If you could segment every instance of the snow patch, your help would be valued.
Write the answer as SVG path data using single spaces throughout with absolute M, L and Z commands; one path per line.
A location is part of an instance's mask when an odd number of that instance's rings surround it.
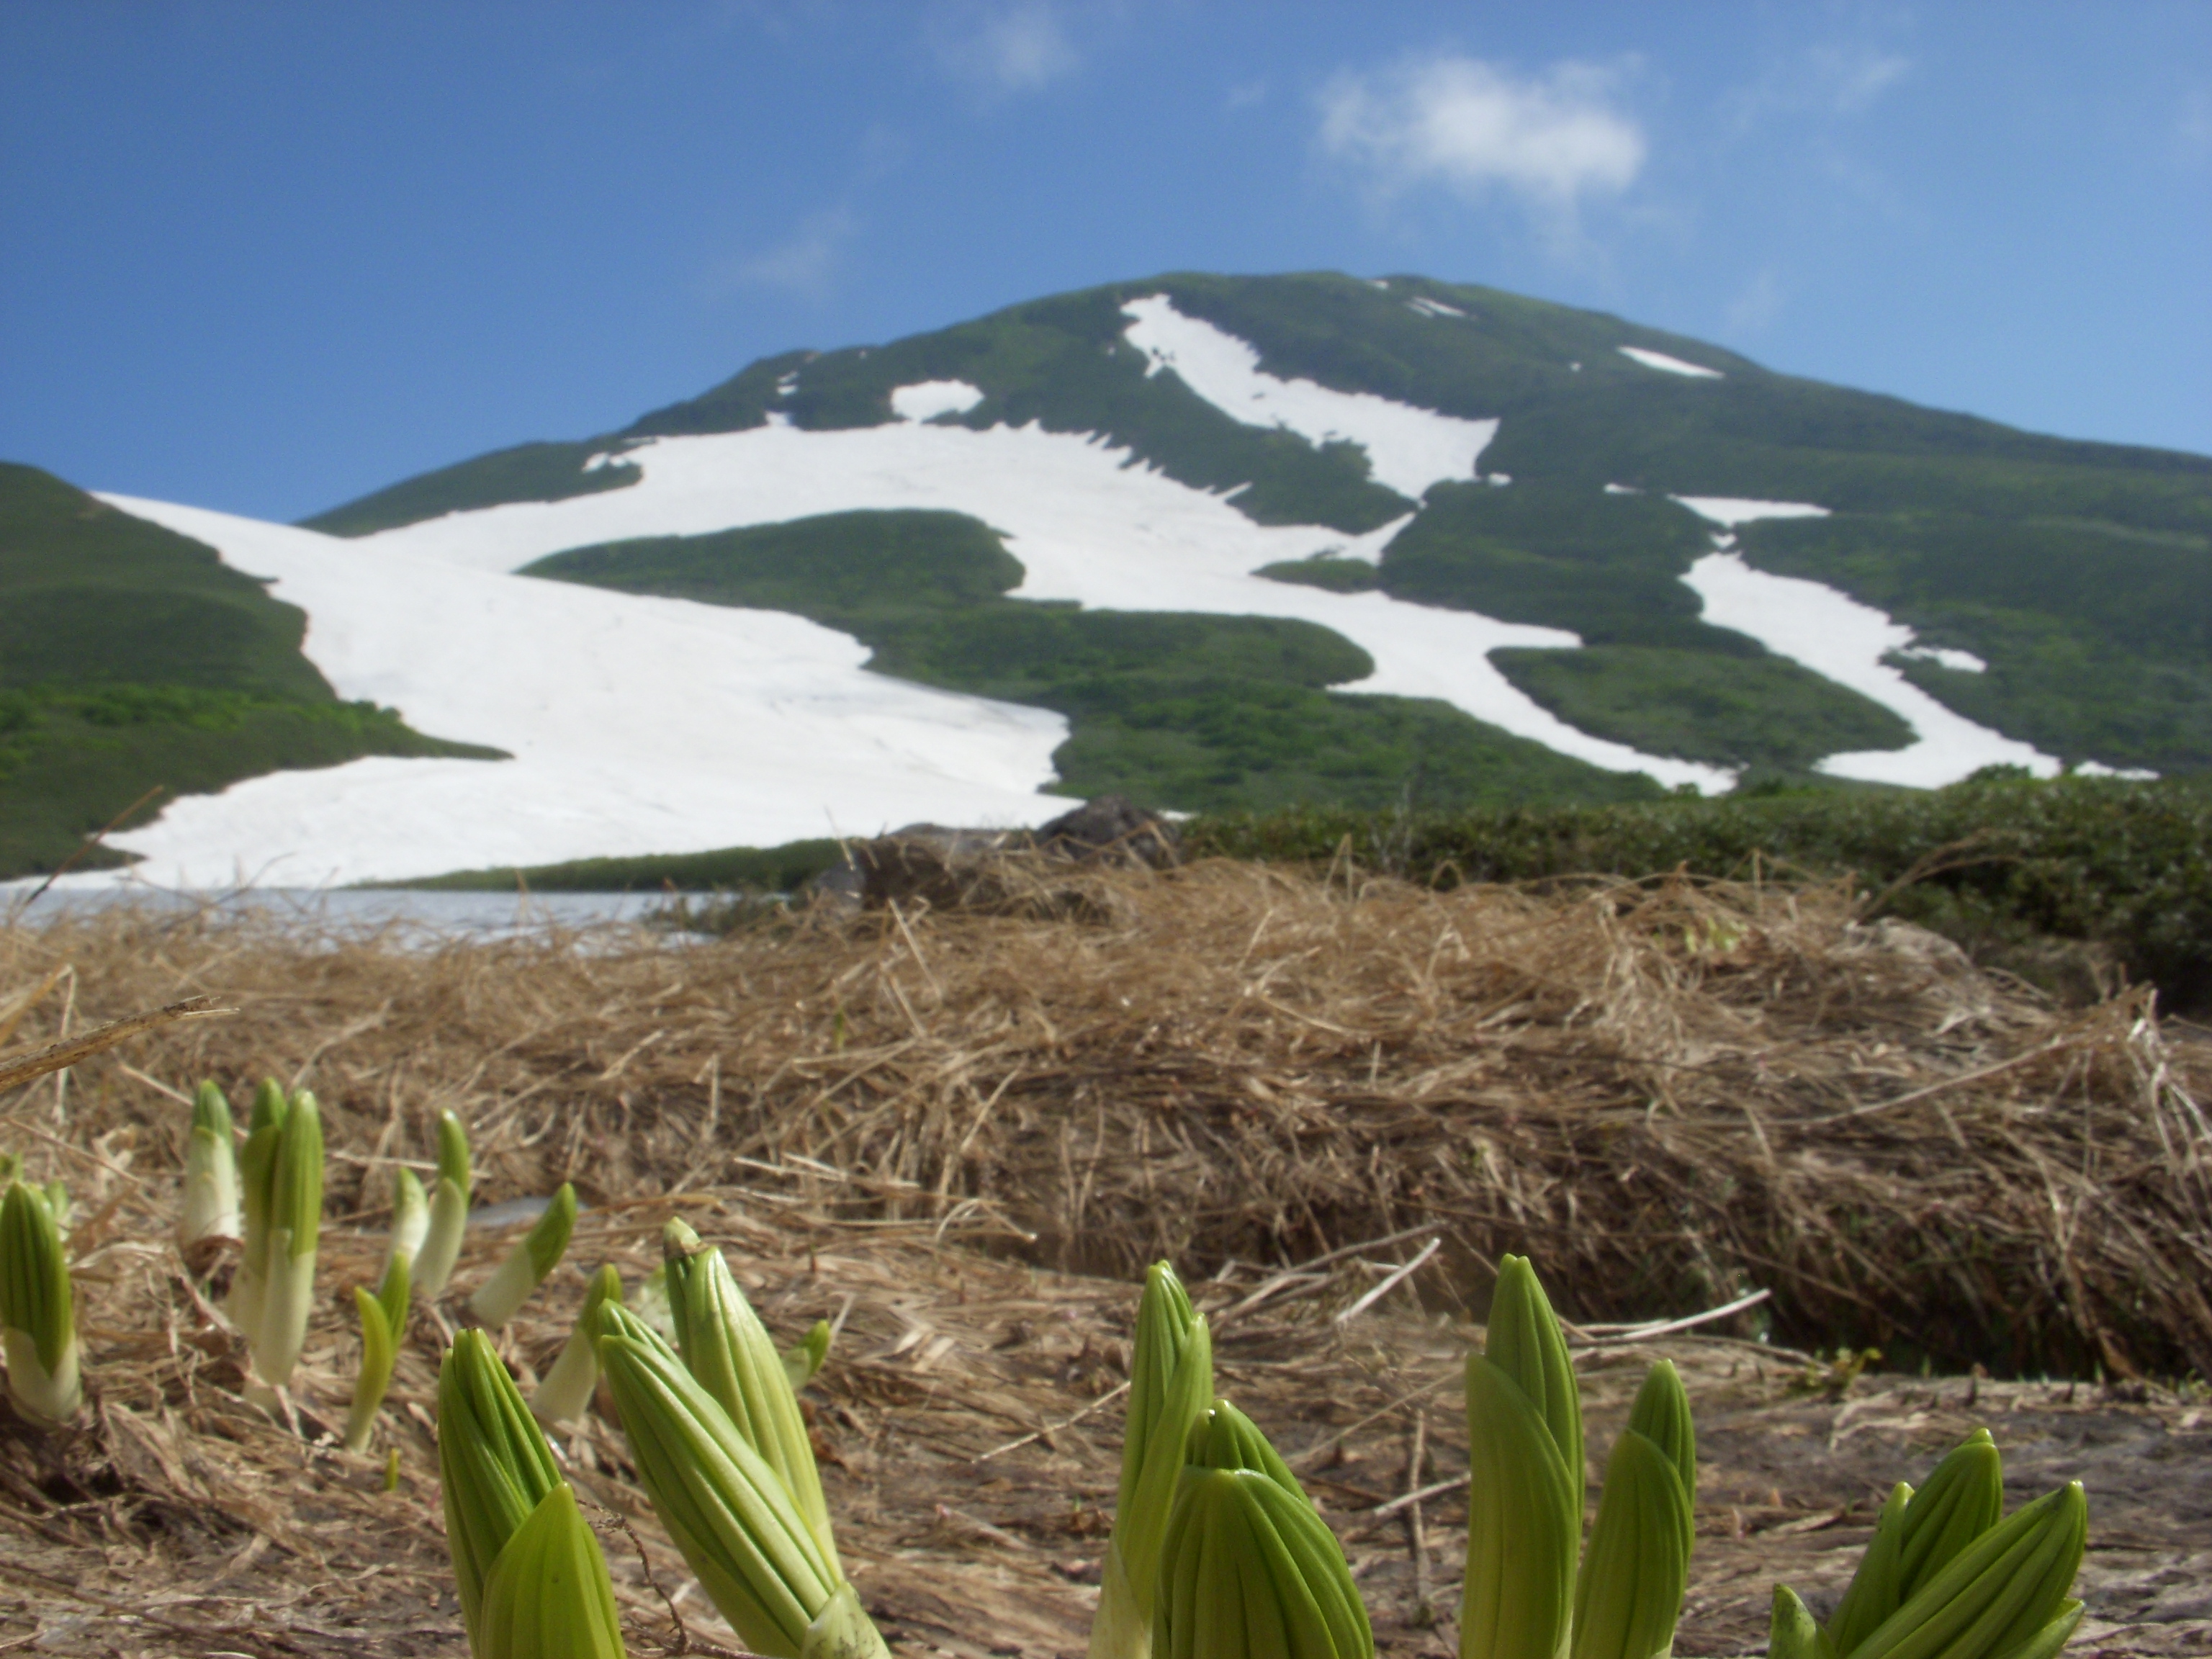
M 2072 769 L 2075 775 L 2083 776 L 2115 778 L 2127 781 L 2147 781 L 2158 780 L 2160 774 L 2154 770 L 2144 769 L 2115 769 L 2095 761 L 2083 761 Z
M 1352 560 L 1379 567 L 1384 549 L 1399 532 L 1413 520 L 1414 514 L 1407 514 L 1374 530 L 1334 546 L 1325 546 L 1308 557 Z
M 1722 372 L 1689 362 L 1666 354 L 1647 349 L 1624 345 L 1617 348 L 1621 354 L 1650 368 L 1692 378 L 1724 378 Z
M 1464 310 L 1425 296 L 1419 296 L 1407 302 L 1407 308 L 1419 314 L 1433 318 L 1465 318 L 1468 314 Z
M 890 400 L 894 412 L 905 421 L 925 422 L 944 415 L 967 413 L 983 400 L 984 393 L 976 386 L 960 380 L 936 380 L 899 386 L 891 392 Z
M 1908 659 L 1932 661 L 1945 668 L 1977 674 L 1987 672 L 1986 661 L 1972 653 L 1959 649 L 1915 644 L 1904 647 L 1894 653 L 1896 656 Z
M 1820 760 L 1815 769 L 1832 775 L 1896 785 L 1935 788 L 1958 781 L 1985 765 L 2008 763 L 2025 766 L 2038 777 L 2056 775 L 2057 760 L 1959 715 L 1911 684 L 1884 659 L 1913 646 L 1913 630 L 1823 583 L 1758 572 L 1734 551 L 1716 551 L 1698 559 L 1684 579 L 1704 599 L 1703 620 L 1751 635 L 1771 650 L 1896 712 L 1914 729 L 1915 741 L 1899 750 L 1839 752 Z
M 1259 370 L 1259 353 L 1248 343 L 1205 321 L 1179 313 L 1168 296 L 1159 295 L 1128 301 L 1121 310 L 1132 320 L 1124 336 L 1147 356 L 1149 375 L 1172 369 L 1193 392 L 1244 425 L 1288 429 L 1316 446 L 1347 440 L 1365 448 L 1375 481 L 1415 501 L 1434 483 L 1474 477 L 1480 456 L 1499 428 L 1496 419 L 1468 420 L 1369 394 L 1337 392 L 1305 379 L 1285 380 Z
M 1669 497 L 1703 518 L 1732 531 L 1739 524 L 1769 519 L 1786 519 L 1830 516 L 1830 509 L 1813 504 L 1766 501 L 1754 499 L 1676 495 Z
M 1645 771 L 1665 785 L 1694 781 L 1709 794 L 1731 787 L 1734 775 L 1718 768 L 1645 754 L 1574 729 L 1526 696 L 1489 662 L 1488 652 L 1506 646 L 1576 647 L 1573 634 L 1398 601 L 1379 593 L 1341 594 L 1253 575 L 1262 566 L 1347 547 L 1345 533 L 1320 526 L 1258 526 L 1221 495 L 1188 488 L 1097 436 L 1048 433 L 1035 422 L 1023 428 L 900 423 L 830 432 L 769 427 L 723 434 L 654 439 L 628 453 L 645 476 L 629 489 L 552 502 L 515 502 L 404 526 L 343 544 L 356 554 L 385 546 L 489 570 L 510 570 L 551 551 L 645 536 L 693 534 L 853 509 L 934 508 L 969 514 L 1000 530 L 1027 573 L 1017 597 L 1073 600 L 1100 609 L 1300 617 L 1334 629 L 1366 650 L 1377 664 L 1374 677 L 1343 690 L 1437 698 L 1512 733 L 1614 772 Z M 1403 520 L 1358 537 L 1340 556 L 1374 559 Z M 750 840 L 731 830 L 709 846 Z
M 1638 489 L 1613 483 L 1607 483 L 1603 488 L 1605 494 L 1612 495 L 1639 495 L 1643 492 Z
M 1483 475 L 1482 481 L 1495 486 L 1504 486 L 1510 483 L 1512 475 L 1501 471 Z
M 866 834 L 915 819 L 1036 824 L 1066 803 L 1042 793 L 1067 723 L 1050 712 L 933 690 L 863 671 L 865 647 L 796 616 L 633 596 L 474 568 L 381 536 L 359 543 L 210 511 L 110 495 L 110 504 L 216 547 L 231 566 L 275 579 L 275 596 L 308 611 L 306 653 L 341 695 L 398 707 L 416 730 L 505 748 L 511 762 L 374 757 L 318 770 L 281 772 L 172 803 L 154 824 L 110 839 L 147 860 L 120 879 L 198 888 L 250 878 L 290 887 L 418 876 L 459 868 L 526 866 L 592 856 L 765 845 L 836 832 Z
M 799 374 L 794 371 L 779 377 L 775 384 L 775 392 L 779 397 L 788 397 L 793 395 L 798 388 Z

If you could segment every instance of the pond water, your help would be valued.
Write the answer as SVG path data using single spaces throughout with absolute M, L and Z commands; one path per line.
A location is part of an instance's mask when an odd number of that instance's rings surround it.
M 232 914 L 257 913 L 306 927 L 345 933 L 368 933 L 388 927 L 429 939 L 448 937 L 497 938 L 641 922 L 666 902 L 658 892 L 535 892 L 390 890 L 252 888 L 226 892 L 192 892 L 115 884 L 58 884 L 33 900 L 36 882 L 0 883 L 0 924 L 38 925 L 66 914 L 95 912 L 122 905 L 183 913 L 209 908 Z

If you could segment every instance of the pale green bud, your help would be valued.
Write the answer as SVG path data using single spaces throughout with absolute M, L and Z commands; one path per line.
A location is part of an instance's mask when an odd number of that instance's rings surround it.
M 573 1488 L 564 1482 L 547 1494 L 509 1538 L 485 1579 L 472 1651 L 477 1659 L 622 1659 L 625 1653 L 609 1572 L 599 1541 L 578 1509 Z
M 783 1359 L 718 1250 L 704 1244 L 685 1224 L 674 1220 L 664 1231 L 665 1261 L 679 1352 L 690 1373 L 724 1410 L 738 1432 L 781 1479 L 833 1564 L 836 1559 L 830 1522 L 806 1427 Z
M 354 1293 L 362 1328 L 362 1355 L 343 1443 L 347 1449 L 357 1452 L 366 1450 L 373 1434 L 375 1417 L 388 1388 L 397 1359 L 397 1337 L 382 1303 L 363 1288 L 356 1287 Z
M 1907 1499 L 1892 1517 L 1896 1492 L 1878 1522 L 1875 1538 L 1828 1627 L 1839 1654 L 1847 1655 L 1978 1538 L 1998 1523 L 2003 1510 L 2001 1455 L 1986 1429 L 1978 1429 L 1942 1461 L 1918 1492 L 1900 1486 Z
M 465 1132 L 457 1116 L 449 1111 L 441 1114 L 438 1124 L 437 1174 L 430 1189 L 429 1223 L 411 1271 L 417 1293 L 428 1303 L 434 1303 L 445 1290 L 458 1258 L 466 1225 L 471 1187 L 469 1146 Z
M 1468 1356 L 1466 1376 L 1471 1478 L 1467 1568 L 1460 1631 L 1462 1659 L 1558 1659 L 1568 1650 L 1583 1511 L 1583 1437 L 1578 1386 L 1557 1319 L 1528 1260 L 1509 1255 L 1504 1260 L 1487 1328 L 1485 1353 Z
M 599 1352 L 641 1480 L 659 1519 L 710 1599 L 750 1650 L 775 1659 L 887 1659 L 887 1651 L 841 1571 L 797 1508 L 780 1476 L 763 1460 L 671 1347 L 628 1310 L 611 1301 L 601 1307 Z
M 1202 1421 L 1212 1396 L 1212 1335 L 1169 1263 L 1163 1261 L 1148 1269 L 1133 1344 L 1122 1463 L 1116 1510 L 1089 1649 L 1090 1659 L 1144 1659 L 1152 1641 L 1155 1596 L 1160 1577 L 1160 1552 L 1176 1498 L 1192 1429 Z
M 599 1375 L 596 1343 L 600 1308 L 609 1302 L 619 1305 L 623 1298 L 619 1274 L 612 1265 L 604 1265 L 590 1281 L 584 1304 L 562 1352 L 532 1400 L 532 1410 L 542 1420 L 558 1423 L 580 1418 L 590 1404 Z
M 206 1238 L 240 1238 L 242 1231 L 235 1134 L 228 1101 L 220 1088 L 211 1081 L 204 1081 L 197 1094 L 187 1140 L 182 1214 L 179 1231 L 179 1248 L 187 1250 Z
M 799 1343 L 784 1352 L 783 1359 L 786 1370 L 794 1389 L 805 1386 L 820 1371 L 827 1358 L 832 1342 L 832 1328 L 828 1320 L 817 1320 Z
M 487 1580 L 500 1553 L 539 1504 L 562 1483 L 550 1449 L 484 1333 L 464 1329 L 441 1361 L 438 1390 L 439 1453 L 446 1528 L 465 1625 L 475 1647 Z
M 7 1361 L 9 1393 L 15 1407 L 30 1422 L 57 1427 L 76 1415 L 82 1402 L 79 1341 L 75 1328 L 71 1279 L 46 1193 L 24 1179 L 11 1180 L 0 1200 L 0 1351 Z
M 564 1182 L 527 1236 L 514 1249 L 492 1277 L 471 1297 L 471 1309 L 483 1325 L 494 1329 L 502 1328 L 560 1261 L 572 1235 L 577 1212 L 577 1202 L 573 1186 Z
M 1767 1659 L 1838 1659 L 1833 1644 L 1795 1590 L 1778 1585 L 1774 1593 Z
M 324 1140 L 315 1097 L 302 1090 L 287 1103 L 270 1166 L 258 1324 L 247 1331 L 256 1372 L 271 1389 L 285 1386 L 302 1346 L 312 1310 L 324 1180 Z
M 1151 1648 L 1157 1659 L 1372 1659 L 1372 1629 L 1337 1540 L 1304 1497 L 1258 1470 L 1188 1467 L 1179 1475 L 1177 1497 L 1164 1535 Z
M 1853 1650 L 1852 1659 L 2008 1659 L 2017 1650 L 2033 1650 L 2061 1616 L 2086 1540 L 2087 1506 L 2081 1486 L 2076 1481 L 2036 1500 L 1983 1534 Z

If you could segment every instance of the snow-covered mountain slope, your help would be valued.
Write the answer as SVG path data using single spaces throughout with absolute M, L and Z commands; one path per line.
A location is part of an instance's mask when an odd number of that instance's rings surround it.
M 1420 279 L 1173 277 L 1063 296 L 884 347 L 766 359 L 703 396 L 594 441 L 527 446 L 392 488 L 298 529 L 118 498 L 117 505 L 197 538 L 309 614 L 305 653 L 340 694 L 396 707 L 416 730 L 508 750 L 512 762 L 381 759 L 250 780 L 116 838 L 155 879 L 220 880 L 271 866 L 298 879 L 363 879 L 872 831 L 914 818 L 1033 823 L 1055 811 L 1054 766 L 1177 806 L 1268 804 L 1309 721 L 1297 788 L 1380 802 L 1420 781 L 1436 805 L 1528 791 L 1728 790 L 1747 767 L 1934 785 L 2000 761 L 2030 768 L 2212 751 L 2212 682 L 2191 652 L 2212 469 L 2191 459 L 2070 445 L 1779 377 L 1729 353 L 1594 314 Z M 1004 576 L 972 625 L 940 604 L 912 661 L 938 690 L 871 673 L 854 638 L 761 604 L 857 627 L 869 593 L 807 600 L 807 568 L 770 582 L 625 580 L 626 560 L 707 574 L 729 532 L 918 512 L 993 539 L 1014 601 L 1086 615 L 1261 618 L 1334 644 L 1326 676 L 1252 678 L 1224 658 L 1129 659 L 1135 634 L 1066 635 L 1068 659 L 1002 674 Z M 2008 586 L 2000 560 L 2017 547 L 2044 561 L 2050 596 Z M 2132 587 L 2077 581 L 2080 549 L 2130 565 Z M 1018 684 L 1027 708 L 960 693 Z M 1758 735 L 1729 723 L 1761 699 Z
M 852 641 L 793 616 L 620 595 L 508 575 L 388 546 L 371 550 L 314 532 L 175 505 L 108 496 L 116 507 L 216 547 L 237 568 L 274 579 L 274 592 L 309 612 L 308 654 L 342 695 L 398 707 L 419 729 L 465 731 L 515 757 L 509 762 L 362 760 L 336 768 L 273 773 L 214 795 L 182 798 L 149 827 L 113 839 L 143 859 L 132 875 L 164 885 L 216 886 L 243 879 L 287 886 L 404 878 L 465 867 L 529 866 L 603 854 L 793 841 L 920 819 L 1036 823 L 1070 804 L 1040 793 L 1066 726 L 1057 714 L 934 691 L 862 672 L 866 652 Z

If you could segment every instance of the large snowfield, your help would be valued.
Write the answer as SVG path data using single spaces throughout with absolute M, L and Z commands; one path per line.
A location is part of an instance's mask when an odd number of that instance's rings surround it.
M 1482 720 L 1600 767 L 1723 793 L 1735 781 L 1724 769 L 1638 752 L 1569 726 L 1510 684 L 1488 656 L 1502 646 L 1577 647 L 1574 635 L 1364 593 L 1341 594 L 1255 576 L 1262 565 L 1322 555 L 1374 559 L 1403 520 L 1359 538 L 1318 526 L 1259 526 L 1221 495 L 1182 485 L 1095 437 L 1000 426 L 980 431 L 936 419 L 974 407 L 981 392 L 949 380 L 898 389 L 893 423 L 855 430 L 805 432 L 781 421 L 734 434 L 655 439 L 623 453 L 643 474 L 635 485 L 556 502 L 505 504 L 349 540 L 188 507 L 110 496 L 114 505 L 205 543 L 309 615 L 305 651 L 342 696 L 396 707 L 418 731 L 510 750 L 508 762 L 371 758 L 327 769 L 277 774 L 173 804 L 154 824 L 112 839 L 144 860 L 126 878 L 167 886 L 310 885 L 874 832 L 909 821 L 1036 824 L 1067 805 L 1046 791 L 1066 723 L 1058 714 L 921 688 L 864 672 L 865 649 L 848 637 L 789 615 L 625 595 L 511 574 L 546 553 L 635 537 L 695 534 L 856 508 L 939 508 L 969 514 L 1000 530 L 1027 574 L 1016 595 L 1100 608 L 1297 617 L 1336 630 L 1374 657 L 1374 676 L 1340 690 L 1441 698 Z M 1917 741 L 1896 753 L 1831 757 L 1823 766 L 1840 775 L 1920 784 L 1945 783 L 1995 759 L 2056 763 L 1948 711 L 1882 662 L 1911 633 L 1832 588 L 1750 570 L 1722 537 L 1689 576 L 1712 619 L 1875 698 L 1913 724 Z M 1128 305 L 1130 343 L 1239 421 L 1365 445 L 1378 480 L 1415 499 L 1433 482 L 1473 477 L 1497 426 L 1261 374 L 1252 347 L 1154 297 Z M 1818 507 L 1686 498 L 1685 504 L 1721 525 Z

